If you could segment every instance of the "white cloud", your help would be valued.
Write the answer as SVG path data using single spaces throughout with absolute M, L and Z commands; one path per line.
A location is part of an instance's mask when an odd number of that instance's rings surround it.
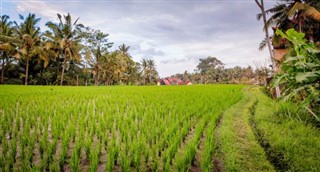
M 17 3 L 16 7 L 18 12 L 26 12 L 35 13 L 38 15 L 40 15 L 47 18 L 52 21 L 57 21 L 57 13 L 64 14 L 66 13 L 64 12 L 66 11 L 62 10 L 61 6 L 48 2 L 44 1 L 29 1 L 25 0 L 27 1 L 19 1 L 15 2 Z
M 17 11 L 20 12 L 24 12 L 25 10 L 22 6 L 18 5 L 17 7 Z

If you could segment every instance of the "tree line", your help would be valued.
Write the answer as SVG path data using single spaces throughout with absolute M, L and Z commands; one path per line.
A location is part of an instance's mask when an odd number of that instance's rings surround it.
M 19 15 L 21 22 L 11 21 L 8 15 L 1 16 L 0 29 L 0 47 L 1 69 L 1 84 L 65 85 L 122 85 L 120 84 L 132 85 L 155 84 L 158 76 L 155 61 L 151 59 L 143 59 L 139 62 L 135 62 L 129 52 L 130 46 L 123 44 L 118 46 L 118 49 L 114 51 L 109 50 L 114 44 L 108 40 L 109 34 L 85 26 L 78 22 L 79 18 L 74 21 L 70 14 L 65 15 L 57 14 L 58 22 L 56 23 L 50 21 L 46 23 L 48 30 L 42 31 L 38 25 L 40 20 L 36 15 L 31 13 L 26 16 Z
M 250 66 L 244 67 L 237 66 L 230 68 L 226 68 L 224 63 L 215 57 L 209 56 L 206 58 L 200 58 L 197 66 L 193 73 L 190 73 L 186 71 L 183 73 L 178 73 L 170 77 L 180 79 L 184 81 L 189 81 L 195 84 L 212 84 L 216 83 L 233 84 L 247 84 L 266 85 L 267 78 L 270 76 L 271 69 L 267 66 L 255 62 L 256 68 Z

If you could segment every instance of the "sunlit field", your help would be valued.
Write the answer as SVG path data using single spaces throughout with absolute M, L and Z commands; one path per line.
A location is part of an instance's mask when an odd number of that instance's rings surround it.
M 0 117 L 0 136 L 1 140 L 0 171 L 8 171 L 17 170 L 21 171 L 40 170 L 61 171 L 59 170 L 72 171 L 151 171 L 185 171 L 194 166 L 204 171 L 213 170 L 212 160 L 214 145 L 214 129 L 222 112 L 240 100 L 243 95 L 242 90 L 244 86 L 238 85 L 207 85 L 205 86 L 179 86 L 119 87 L 64 87 L 32 86 L 28 87 L 18 86 L 1 86 Z

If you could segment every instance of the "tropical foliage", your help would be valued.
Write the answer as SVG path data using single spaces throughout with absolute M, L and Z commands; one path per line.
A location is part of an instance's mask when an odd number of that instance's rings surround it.
M 129 52 L 130 46 L 123 44 L 118 47 L 118 50 L 110 51 L 110 49 L 114 44 L 108 40 L 109 34 L 85 26 L 79 23 L 79 18 L 73 20 L 70 14 L 65 15 L 57 14 L 58 22 L 56 23 L 50 21 L 46 23 L 48 30 L 42 32 L 38 26 L 40 19 L 33 14 L 30 14 L 26 17 L 20 15 L 21 23 L 14 21 L 9 21 L 9 16 L 5 15 L 1 16 L 0 54 L 1 60 L 1 83 L 10 84 L 17 84 L 58 85 L 105 85 L 132 84 L 136 85 L 147 84 L 155 84 L 158 77 L 158 73 L 156 69 L 155 61 L 151 59 L 146 59 L 146 66 L 142 69 L 140 62 L 135 62 Z
M 283 57 L 284 58 L 278 57 L 277 61 L 281 68 L 277 75 L 272 82 L 274 87 L 281 87 L 281 96 L 283 100 L 292 101 L 298 104 L 300 108 L 306 111 L 318 120 L 319 120 L 320 98 L 319 86 L 320 74 L 319 50 L 320 42 L 320 34 L 319 30 L 320 26 L 320 4 L 318 1 L 308 0 L 301 1 L 293 0 L 280 0 L 279 3 L 272 8 L 265 11 L 257 15 L 257 19 L 265 18 L 264 14 L 269 12 L 271 16 L 265 23 L 265 31 L 267 31 L 270 26 L 274 29 L 275 33 L 272 37 L 273 48 L 277 51 L 277 49 L 287 49 L 288 54 Z M 270 38 L 268 36 L 260 45 L 259 49 L 262 49 L 268 43 Z
M 187 71 L 173 75 L 170 77 L 180 79 L 183 81 L 189 81 L 195 84 L 202 84 L 225 83 L 235 83 L 252 84 L 265 85 L 267 77 L 270 75 L 270 68 L 266 66 L 256 65 L 256 69 L 253 69 L 251 66 L 245 67 L 236 66 L 231 68 L 226 68 L 224 63 L 217 58 L 210 56 L 206 58 L 200 58 L 197 67 L 193 73 L 190 73 Z
M 293 29 L 290 29 L 284 33 L 278 29 L 276 33 L 286 39 L 291 43 L 290 52 L 286 57 L 286 60 L 282 64 L 282 72 L 275 78 L 274 82 L 274 86 L 283 85 L 283 92 L 282 92 L 284 100 L 292 100 L 301 104 L 302 107 L 306 109 L 316 118 L 320 120 L 316 114 L 319 114 L 320 110 L 320 49 L 315 47 L 314 43 L 309 43 L 305 38 L 305 33 L 299 33 Z
M 265 11 L 265 13 L 271 15 L 269 19 L 266 22 L 265 29 L 272 27 L 277 28 L 281 30 L 287 30 L 293 28 L 298 31 L 306 34 L 305 38 L 316 43 L 320 41 L 320 33 L 318 28 L 320 27 L 320 22 L 319 18 L 320 14 L 319 9 L 320 11 L 320 4 L 318 1 L 310 0 L 296 1 L 298 0 L 279 0 L 277 4 L 273 7 Z M 273 40 L 273 45 L 277 46 L 281 44 L 281 40 L 277 35 L 273 35 L 274 39 Z M 263 13 L 257 14 L 257 19 L 259 20 L 263 17 Z M 264 40 L 261 44 L 260 48 L 262 48 L 266 45 Z

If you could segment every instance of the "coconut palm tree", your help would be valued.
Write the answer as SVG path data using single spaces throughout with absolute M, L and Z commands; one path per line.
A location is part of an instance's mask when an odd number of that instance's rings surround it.
M 133 60 L 132 59 L 131 55 L 129 53 L 130 46 L 128 46 L 124 44 L 123 44 L 119 46 L 117 52 L 118 52 L 118 56 L 119 68 L 123 70 L 121 70 L 121 75 L 124 82 L 128 84 L 135 64 Z
M 104 64 L 106 63 L 106 59 L 105 57 L 109 54 L 109 50 L 108 49 L 112 47 L 113 43 L 110 43 L 107 38 L 109 34 L 106 34 L 98 30 L 94 30 L 90 28 L 86 28 L 86 32 L 83 33 L 86 44 L 86 59 L 89 64 L 92 68 L 92 72 L 94 79 L 95 85 L 99 85 L 103 68 Z
M 142 75 L 141 70 L 141 64 L 138 62 L 134 62 L 134 64 L 132 68 L 130 80 L 130 82 L 138 84 L 141 82 L 141 73 Z
M 320 14 L 319 10 L 309 5 L 305 2 L 301 3 L 299 2 L 295 2 L 293 6 L 288 13 L 288 17 L 290 18 L 297 19 L 298 27 L 298 31 L 301 32 L 303 31 L 307 33 L 308 36 L 307 36 L 310 41 L 314 41 L 314 37 L 318 37 L 313 35 L 315 32 L 319 32 Z M 318 41 L 319 41 L 317 38 L 315 39 Z M 317 23 L 318 27 L 316 25 Z M 315 27 L 315 31 L 314 29 Z
M 20 14 L 20 19 L 25 21 L 23 21 L 19 26 L 15 21 L 17 39 L 19 39 L 19 42 L 17 42 L 18 52 L 16 56 L 17 58 L 21 60 L 25 60 L 26 64 L 25 71 L 25 85 L 29 84 L 28 83 L 29 69 L 29 64 L 31 59 L 34 58 L 39 58 L 45 60 L 43 61 L 48 61 L 48 57 L 47 57 L 43 46 L 41 46 L 41 36 L 40 27 L 37 26 L 40 20 L 40 18 L 36 18 L 35 14 L 29 14 L 26 18 L 21 15 Z
M 71 15 L 68 13 L 67 15 L 63 15 L 63 19 L 60 14 L 57 14 L 59 21 L 59 23 L 47 22 L 46 25 L 50 30 L 50 34 L 47 34 L 47 36 L 52 42 L 56 43 L 59 48 L 59 53 L 62 60 L 62 69 L 61 74 L 60 85 L 64 84 L 63 83 L 64 76 L 65 70 L 67 67 L 67 62 L 70 61 L 75 61 L 79 62 L 81 58 L 80 51 L 82 47 L 80 43 L 80 39 L 79 34 L 80 30 L 84 27 L 82 24 L 77 23 L 79 18 L 77 19 L 73 22 L 72 21 Z
M 4 74 L 5 68 L 9 61 L 9 58 L 13 56 L 16 52 L 16 47 L 14 44 L 14 43 L 19 41 L 18 40 L 14 38 L 14 30 L 12 26 L 12 22 L 7 20 L 10 18 L 6 15 L 2 15 L 0 21 L 0 58 L 2 59 L 1 72 L 1 78 L 0 83 L 2 84 L 4 81 Z
M 142 69 L 143 75 L 143 80 L 145 86 L 146 83 L 146 79 L 148 67 L 148 64 L 147 59 L 142 59 L 141 62 Z
M 127 57 L 130 57 L 131 59 L 131 57 L 128 51 L 129 51 L 130 48 L 131 47 L 124 44 L 122 44 L 118 47 L 119 49 L 118 50 L 120 53 L 121 54 Z
M 152 83 L 152 77 L 156 77 L 157 74 L 156 69 L 156 65 L 154 60 L 152 59 L 148 59 L 147 62 L 147 71 L 149 78 L 149 83 Z
M 315 22 L 320 20 L 320 15 L 319 11 L 320 7 L 320 4 L 312 0 L 303 0 L 305 1 L 297 0 L 280 0 L 275 6 L 269 9 L 264 11 L 265 15 L 271 13 L 271 17 L 267 20 L 264 29 L 265 31 L 267 28 L 274 27 L 283 30 L 287 30 L 291 28 L 295 28 L 301 32 L 310 32 L 306 34 L 312 35 L 316 34 L 319 27 L 314 26 Z M 260 20 L 263 18 L 263 13 L 257 14 L 257 19 Z M 264 40 L 259 47 L 263 47 L 267 44 L 263 44 Z M 308 36 L 311 37 L 313 36 Z M 318 37 L 320 36 L 315 36 Z
M 274 58 L 274 54 L 273 54 L 271 45 L 270 41 L 270 37 L 268 29 L 268 23 L 266 18 L 266 14 L 264 5 L 264 1 L 262 0 L 260 0 L 260 2 L 257 0 L 255 0 L 256 3 L 259 7 L 262 13 L 262 16 L 264 25 L 264 29 L 266 37 L 265 36 L 266 45 L 268 46 L 269 54 L 270 56 L 273 69 L 274 71 L 275 69 L 275 67 L 276 63 Z M 280 91 L 279 87 L 276 87 L 275 92 L 276 92 L 276 96 L 277 98 L 280 97 Z

